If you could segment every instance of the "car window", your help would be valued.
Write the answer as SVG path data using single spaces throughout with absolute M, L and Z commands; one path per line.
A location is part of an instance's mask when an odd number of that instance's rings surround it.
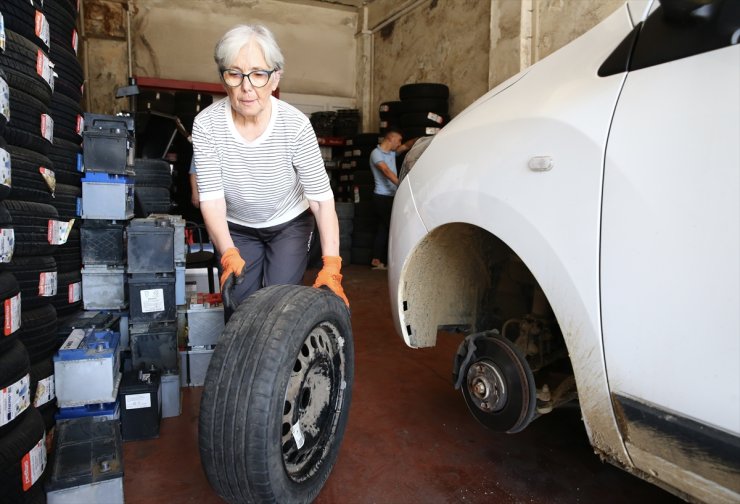
M 639 32 L 629 67 L 632 71 L 692 56 L 736 44 L 740 35 L 740 3 L 736 0 L 716 0 L 708 2 L 699 0 L 688 2 L 684 0 L 661 0 L 661 6 L 648 17 Z M 687 8 L 686 4 L 695 4 L 695 8 Z
M 604 77 L 628 71 L 641 69 L 722 48 L 740 42 L 740 0 L 662 0 L 660 7 L 653 11 L 644 23 L 638 24 L 619 44 L 599 68 L 598 75 Z

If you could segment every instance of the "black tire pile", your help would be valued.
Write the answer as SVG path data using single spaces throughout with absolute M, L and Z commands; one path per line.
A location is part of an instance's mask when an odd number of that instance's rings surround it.
M 399 95 L 400 101 L 389 101 L 381 103 L 379 107 L 380 125 L 380 130 L 383 134 L 390 128 L 400 128 L 405 140 L 418 137 L 435 135 L 449 120 L 449 87 L 439 83 L 415 83 L 403 85 L 399 89 Z
M 175 117 L 179 120 L 186 131 L 190 134 L 195 116 L 213 102 L 213 96 L 209 94 L 183 90 L 173 92 L 149 90 L 142 90 L 137 97 L 136 132 L 136 145 L 137 159 L 135 165 L 135 213 L 136 217 L 145 217 L 150 213 L 172 213 L 181 215 L 188 221 L 203 222 L 199 210 L 191 205 L 191 188 L 189 178 L 189 170 L 192 157 L 192 145 L 184 135 L 175 131 Z M 166 145 L 175 133 L 172 143 L 166 154 L 168 163 L 162 161 Z M 167 167 L 167 175 L 165 180 L 165 163 Z
M 74 227 L 69 231 L 68 221 L 77 218 L 81 176 L 77 169 L 77 156 L 81 152 L 82 110 L 79 104 L 82 96 L 83 73 L 76 54 L 76 3 L 71 0 L 4 0 L 0 6 L 5 28 L 5 48 L 0 47 L 0 225 L 0 299 L 3 303 L 0 343 L 0 388 L 3 405 L 12 405 L 0 421 L 0 493 L 4 502 L 46 502 L 43 487 L 47 446 L 51 446 L 56 406 L 53 391 L 53 356 L 59 345 L 57 334 L 58 316 L 75 314 L 81 307 L 79 230 Z

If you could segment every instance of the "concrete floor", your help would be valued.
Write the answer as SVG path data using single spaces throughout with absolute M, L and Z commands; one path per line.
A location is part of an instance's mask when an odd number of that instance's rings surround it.
M 559 410 L 534 422 L 524 432 L 514 435 L 493 433 L 480 426 L 468 412 L 460 393 L 451 386 L 452 358 L 461 337 L 448 335 L 433 349 L 413 350 L 406 347 L 392 326 L 385 273 L 358 266 L 344 267 L 344 286 L 352 306 L 356 370 L 349 423 L 335 468 L 316 502 L 320 504 L 471 503 L 666 503 L 681 502 L 670 494 L 599 460 L 590 447 L 577 407 Z M 211 489 L 201 469 L 197 446 L 197 424 L 201 388 L 184 389 L 182 416 L 162 420 L 159 440 L 124 443 L 124 491 L 127 504 L 188 503 L 208 504 L 222 502 Z M 313 281 L 315 271 L 306 274 Z

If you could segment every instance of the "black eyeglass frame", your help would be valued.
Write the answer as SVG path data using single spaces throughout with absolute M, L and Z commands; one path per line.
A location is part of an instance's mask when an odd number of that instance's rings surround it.
M 277 72 L 279 69 L 276 68 L 271 70 L 254 70 L 247 73 L 244 73 L 236 69 L 230 68 L 221 68 L 220 71 L 220 76 L 223 83 L 227 86 L 233 88 L 240 87 L 243 83 L 244 78 L 246 77 L 251 86 L 255 88 L 260 88 L 264 87 L 268 84 L 273 73 Z M 251 79 L 251 75 L 258 72 L 263 73 L 267 73 L 267 79 L 264 85 L 259 86 L 254 84 Z M 227 72 L 233 73 L 234 75 L 239 74 L 241 78 L 240 82 L 236 85 L 231 85 L 226 82 L 224 75 Z

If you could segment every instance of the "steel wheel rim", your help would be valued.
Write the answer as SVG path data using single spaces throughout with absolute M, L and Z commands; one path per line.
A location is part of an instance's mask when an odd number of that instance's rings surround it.
M 300 348 L 288 381 L 283 402 L 283 410 L 281 426 L 281 448 L 285 470 L 289 478 L 297 483 L 305 481 L 313 476 L 322 465 L 332 445 L 331 441 L 337 429 L 341 413 L 341 406 L 344 398 L 346 365 L 344 354 L 344 340 L 336 326 L 328 322 L 322 322 L 313 328 L 305 338 Z

